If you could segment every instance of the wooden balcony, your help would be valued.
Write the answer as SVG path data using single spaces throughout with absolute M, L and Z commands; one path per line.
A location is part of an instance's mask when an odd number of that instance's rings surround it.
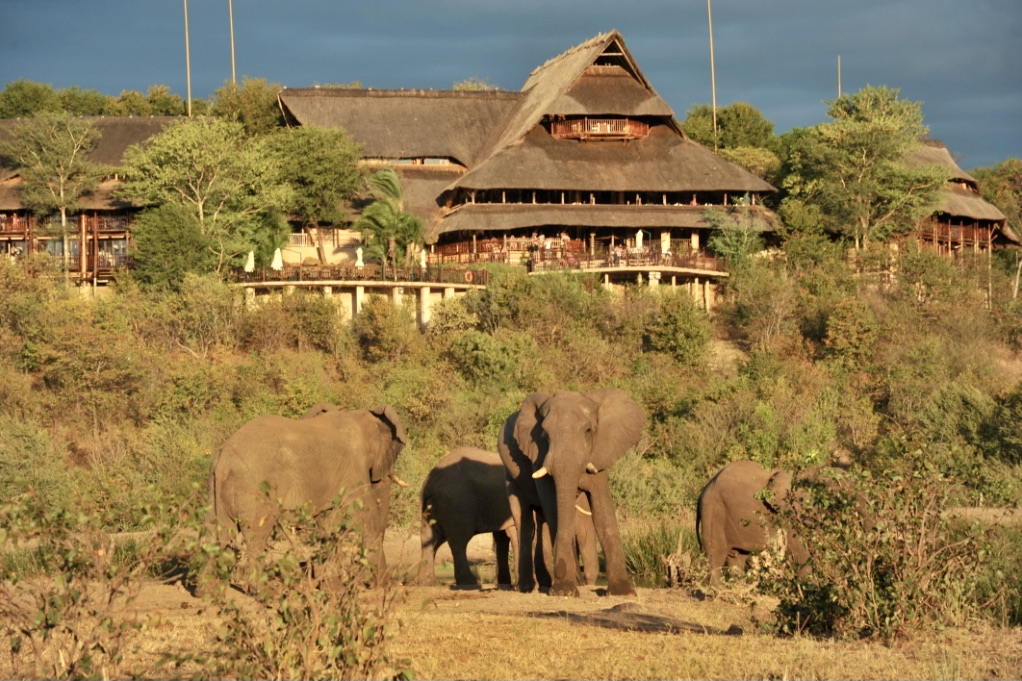
M 598 139 L 611 139 L 628 140 L 644 138 L 649 133 L 649 125 L 643 122 L 625 118 L 585 118 L 551 121 L 551 135 L 558 139 L 577 139 L 581 140 Z

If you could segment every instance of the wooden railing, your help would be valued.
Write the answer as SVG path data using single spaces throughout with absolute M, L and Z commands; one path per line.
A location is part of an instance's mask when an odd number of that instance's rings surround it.
M 551 135 L 556 138 L 570 139 L 604 138 L 627 139 L 637 139 L 647 136 L 649 129 L 649 125 L 643 122 L 629 119 L 613 118 L 587 118 L 551 121 Z

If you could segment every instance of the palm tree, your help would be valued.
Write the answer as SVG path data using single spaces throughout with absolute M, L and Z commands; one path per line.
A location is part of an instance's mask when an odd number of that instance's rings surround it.
M 406 267 L 410 267 L 415 256 L 423 244 L 423 219 L 404 210 L 403 193 L 400 178 L 392 168 L 383 168 L 367 178 L 376 200 L 366 208 L 354 226 L 361 231 L 361 237 L 369 255 L 391 265 L 395 272 L 400 261 Z

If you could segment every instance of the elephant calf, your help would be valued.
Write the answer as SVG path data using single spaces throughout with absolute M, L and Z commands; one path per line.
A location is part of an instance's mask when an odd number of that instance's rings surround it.
M 455 568 L 455 583 L 460 586 L 478 586 L 479 582 L 471 570 L 467 556 L 467 544 L 477 534 L 492 533 L 495 542 L 498 585 L 509 586 L 513 583 L 508 561 L 510 545 L 517 542 L 505 481 L 505 470 L 498 454 L 471 447 L 460 447 L 441 459 L 427 476 L 420 494 L 420 506 L 422 517 L 420 535 L 422 552 L 416 584 L 435 585 L 434 563 L 437 550 L 446 542 L 450 545 Z M 595 534 L 590 520 L 576 523 L 578 545 L 584 562 L 584 575 L 588 584 L 595 583 L 598 572 L 598 560 Z M 583 494 L 580 505 L 588 506 Z
M 696 518 L 696 535 L 700 546 L 706 554 L 710 565 L 710 586 L 719 587 L 723 566 L 744 569 L 749 554 L 765 551 L 768 544 L 768 532 L 776 531 L 775 517 L 778 509 L 786 504 L 792 481 L 791 475 L 783 470 L 767 471 L 755 461 L 742 460 L 731 463 L 716 474 L 705 486 L 699 495 Z M 788 536 L 788 555 L 802 575 L 808 570 L 808 553 L 795 536 Z M 772 494 L 770 502 L 757 498 L 757 494 L 769 489 Z
M 511 582 L 509 563 L 510 532 L 513 528 L 510 508 L 505 487 L 503 467 L 497 454 L 470 447 L 460 447 L 441 459 L 427 476 L 420 493 L 422 554 L 416 584 L 435 584 L 434 564 L 436 552 L 445 542 L 449 543 L 454 562 L 456 583 L 460 586 L 479 585 L 470 568 L 467 556 L 467 544 L 477 534 L 492 533 L 496 547 L 497 561 L 497 584 L 510 586 Z

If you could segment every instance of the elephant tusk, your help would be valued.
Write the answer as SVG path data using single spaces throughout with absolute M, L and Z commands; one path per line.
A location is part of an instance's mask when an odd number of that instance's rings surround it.
M 592 516 L 592 512 L 583 508 L 578 505 L 575 506 L 575 507 L 577 511 L 578 511 L 582 513 L 587 516 Z
M 401 487 L 408 487 L 409 485 L 394 474 L 390 472 L 389 476 L 392 481 L 396 484 Z
M 586 471 L 591 474 L 595 474 L 599 473 L 599 471 L 595 465 L 591 462 L 589 462 L 586 467 Z
M 546 476 L 548 473 L 547 469 L 544 466 L 535 471 L 531 476 L 535 479 L 540 478 Z

